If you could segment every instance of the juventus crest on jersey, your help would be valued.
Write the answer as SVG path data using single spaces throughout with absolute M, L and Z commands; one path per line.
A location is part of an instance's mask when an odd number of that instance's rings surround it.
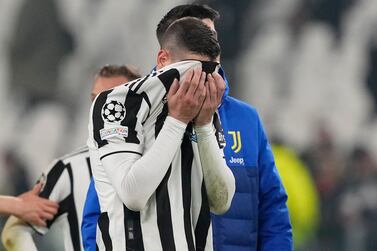
M 176 153 L 164 177 L 159 183 L 157 188 L 149 198 L 141 210 L 131 210 L 125 205 L 124 188 L 127 184 L 123 184 L 122 177 L 124 170 L 114 167 L 121 166 L 125 158 L 136 160 L 147 153 L 155 143 L 168 114 L 166 96 L 171 84 L 175 78 L 179 79 L 189 69 L 201 64 L 201 61 L 189 61 L 178 62 L 137 80 L 104 92 L 97 97 L 92 106 L 89 127 L 89 137 L 88 141 L 95 185 L 99 198 L 101 210 L 101 215 L 98 222 L 97 243 L 99 250 L 212 250 L 212 237 L 210 223 L 210 212 L 197 145 L 191 123 L 187 127 L 180 148 Z M 145 171 L 152 170 L 154 166 L 147 166 Z

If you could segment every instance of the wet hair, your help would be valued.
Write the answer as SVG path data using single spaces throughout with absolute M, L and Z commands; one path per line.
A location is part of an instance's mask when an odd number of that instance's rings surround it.
M 217 20 L 220 16 L 219 12 L 206 5 L 194 4 L 187 4 L 181 5 L 175 7 L 168 12 L 161 20 L 157 26 L 156 32 L 157 38 L 161 46 L 161 41 L 164 34 L 170 25 L 175 21 L 182 18 L 187 17 L 194 17 L 200 19 L 205 19 L 207 18 L 213 21 Z
M 175 21 L 168 27 L 161 40 L 161 48 L 169 50 L 176 54 L 180 52 L 188 52 L 201 55 L 206 56 L 212 61 L 216 59 L 220 54 L 221 51 L 219 43 L 217 40 L 215 35 L 200 19 L 191 17 L 186 17 Z

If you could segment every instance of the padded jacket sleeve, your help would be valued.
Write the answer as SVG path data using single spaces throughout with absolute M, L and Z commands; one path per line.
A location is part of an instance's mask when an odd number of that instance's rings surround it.
M 289 251 L 293 250 L 292 235 L 292 230 L 290 222 L 288 209 L 286 203 L 287 199 L 287 195 L 284 188 L 276 167 L 272 151 L 262 124 L 258 116 L 259 149 L 258 162 L 260 175 L 259 178 L 260 187 L 259 196 L 259 219 L 258 246 L 257 251 Z

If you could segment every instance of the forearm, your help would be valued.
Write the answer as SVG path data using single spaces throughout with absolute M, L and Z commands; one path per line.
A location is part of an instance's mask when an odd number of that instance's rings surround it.
M 118 192 L 121 198 L 127 207 L 132 210 L 139 211 L 144 207 L 150 197 L 157 188 L 167 171 L 172 161 L 174 156 L 179 148 L 186 126 L 185 124 L 168 116 L 155 142 L 148 152 L 136 161 L 131 159 L 123 161 L 122 156 L 118 156 L 117 166 L 119 170 L 126 170 L 123 177 L 119 181 L 119 173 L 109 172 L 113 180 L 117 180 L 120 187 Z M 111 168 L 110 163 L 108 163 L 109 168 Z
M 19 251 L 24 250 L 37 251 L 35 244 L 32 237 L 33 229 L 21 220 L 11 215 L 6 223 L 2 232 L 2 242 L 5 248 L 9 251 Z
M 223 152 L 219 147 L 215 135 L 215 130 L 212 124 L 209 124 L 204 126 L 195 127 L 198 139 L 198 145 L 203 174 L 209 201 L 211 211 L 216 214 L 223 214 L 229 209 L 235 190 L 235 182 L 234 177 L 231 171 L 227 166 L 223 156 Z
M 19 215 L 20 208 L 20 204 L 21 202 L 19 198 L 11 196 L 0 196 L 0 214 L 10 215 L 11 214 L 15 215 Z

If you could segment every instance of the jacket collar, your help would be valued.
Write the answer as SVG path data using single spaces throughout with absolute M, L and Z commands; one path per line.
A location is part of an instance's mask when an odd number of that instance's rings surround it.
M 226 76 L 224 69 L 221 67 L 219 70 L 219 74 L 221 75 L 224 80 L 226 85 L 226 89 L 225 89 L 222 99 L 222 103 L 223 103 L 227 95 L 228 97 L 229 93 L 229 84 L 227 79 Z

